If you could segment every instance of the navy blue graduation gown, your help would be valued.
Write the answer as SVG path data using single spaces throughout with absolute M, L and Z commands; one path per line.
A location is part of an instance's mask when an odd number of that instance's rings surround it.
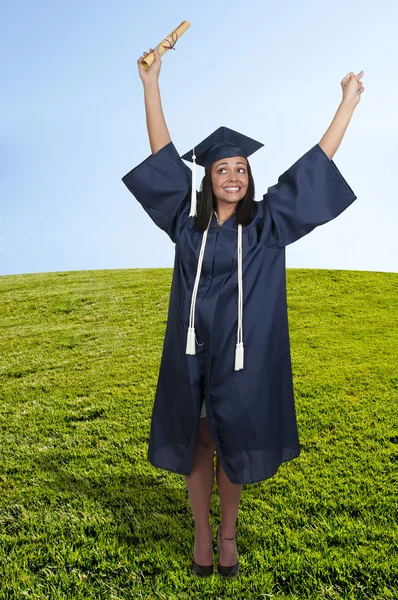
M 342 213 L 357 197 L 336 166 L 317 143 L 278 178 L 278 183 L 270 187 L 261 201 L 254 203 L 253 221 L 242 229 L 243 315 L 244 369 L 234 371 L 238 310 L 237 233 L 234 214 L 218 229 L 215 215 L 209 228 L 196 303 L 195 324 L 197 343 L 204 344 L 205 398 L 208 421 L 224 471 L 232 483 L 245 484 L 268 479 L 275 474 L 282 462 L 299 457 L 300 451 L 293 388 L 286 293 L 285 247 Z M 190 205 L 191 171 L 181 159 L 171 141 L 125 175 L 122 180 L 157 226 L 166 232 L 175 245 L 175 256 L 166 330 L 151 422 L 148 458 L 153 466 L 189 476 L 192 469 L 202 400 L 199 361 L 203 357 L 198 350 L 196 355 L 185 354 L 191 299 L 203 234 L 194 230 L 195 217 L 189 217 Z

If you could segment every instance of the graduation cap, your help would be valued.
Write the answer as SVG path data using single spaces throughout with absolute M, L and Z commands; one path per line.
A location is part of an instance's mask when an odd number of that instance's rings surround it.
M 196 216 L 196 164 L 207 168 L 219 159 L 240 156 L 246 158 L 265 145 L 253 139 L 227 127 L 221 126 L 190 151 L 181 156 L 181 158 L 193 163 L 192 176 L 191 208 L 189 216 Z

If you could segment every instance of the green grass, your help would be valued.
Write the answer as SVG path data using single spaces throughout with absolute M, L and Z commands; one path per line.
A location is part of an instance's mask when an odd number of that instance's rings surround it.
M 236 539 L 242 569 L 236 581 L 225 581 L 215 575 L 209 580 L 196 579 L 189 574 L 195 529 L 183 476 L 152 467 L 146 458 L 150 420 L 165 330 L 172 269 L 128 269 L 12 275 L 0 278 L 1 385 L 0 442 L 0 599 L 185 599 L 198 598 L 281 599 L 398 599 L 397 467 L 398 463 L 398 273 L 294 269 L 287 269 L 288 306 L 297 415 L 302 451 L 299 458 L 283 464 L 272 479 L 243 487 Z M 220 507 L 215 483 L 210 516 L 214 533 L 219 521 Z

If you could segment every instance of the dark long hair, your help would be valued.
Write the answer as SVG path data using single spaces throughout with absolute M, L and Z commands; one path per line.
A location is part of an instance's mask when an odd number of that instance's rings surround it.
M 211 175 L 211 167 L 205 168 L 205 174 L 202 180 L 200 190 L 197 195 L 197 214 L 195 220 L 195 229 L 200 232 L 204 232 L 207 228 L 211 213 L 215 210 L 217 206 L 212 184 Z M 253 215 L 255 188 L 251 168 L 248 160 L 247 162 L 248 180 L 248 188 L 244 197 L 238 202 L 235 217 L 235 223 L 236 227 L 240 224 L 243 226 L 247 225 L 252 221 Z

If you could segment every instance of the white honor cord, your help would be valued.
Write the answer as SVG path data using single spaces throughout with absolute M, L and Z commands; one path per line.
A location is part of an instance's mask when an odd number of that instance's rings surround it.
M 243 292 L 242 269 L 242 226 L 240 223 L 238 226 L 238 323 L 237 340 L 235 358 L 235 370 L 243 369 L 244 363 L 243 329 L 242 321 L 243 313 Z
M 193 291 L 191 301 L 189 324 L 188 331 L 186 351 L 186 354 L 190 354 L 192 355 L 196 354 L 195 341 L 195 330 L 194 326 L 195 318 L 195 311 L 197 291 L 198 289 L 204 253 L 206 244 L 207 236 L 211 221 L 212 215 L 211 216 L 207 228 L 203 234 L 199 257 L 198 261 L 197 270 Z

